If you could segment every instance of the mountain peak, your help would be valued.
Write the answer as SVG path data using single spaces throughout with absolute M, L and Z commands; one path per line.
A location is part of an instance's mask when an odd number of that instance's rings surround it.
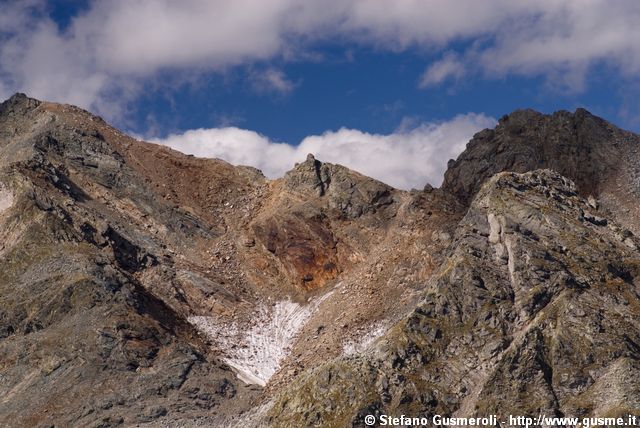
M 495 129 L 485 129 L 474 136 L 458 159 L 450 163 L 446 172 L 442 188 L 456 195 L 462 200 L 468 202 L 477 192 L 484 181 L 494 174 L 502 171 L 525 172 L 542 168 L 550 168 L 574 180 L 583 194 L 598 194 L 602 187 L 608 185 L 621 166 L 620 158 L 631 150 L 630 144 L 638 144 L 640 140 L 636 135 L 619 129 L 579 107 L 575 112 L 559 111 L 552 114 L 543 114 L 530 109 L 517 110 L 502 117 Z
M 2 103 L 8 102 L 11 103 L 17 103 L 26 101 L 31 99 L 39 102 L 39 101 L 29 97 L 24 93 L 20 92 L 16 92 L 10 97 Z
M 285 187 L 291 191 L 328 198 L 330 206 L 342 212 L 346 217 L 355 218 L 367 213 L 372 213 L 387 207 L 394 202 L 393 193 L 397 191 L 390 186 L 372 178 L 368 177 L 341 165 L 322 162 L 309 153 L 305 161 L 298 164 L 284 175 Z
M 11 114 L 22 114 L 26 110 L 37 107 L 41 104 L 41 101 L 33 98 L 28 97 L 26 94 L 18 92 L 13 95 L 9 98 L 0 104 L 0 115 Z

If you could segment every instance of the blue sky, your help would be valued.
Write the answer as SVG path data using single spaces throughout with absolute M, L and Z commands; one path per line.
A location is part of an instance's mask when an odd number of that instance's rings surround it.
M 514 109 L 527 107 L 546 112 L 583 107 L 629 130 L 640 131 L 639 81 L 640 61 L 640 2 L 620 0 L 605 1 L 409 0 L 233 0 L 115 0 L 107 2 L 22 0 L 0 2 L 0 97 L 20 90 L 38 98 L 76 104 L 93 111 L 127 132 L 195 154 L 260 167 L 268 176 L 277 177 L 312 150 L 321 159 L 345 164 L 401 188 L 420 187 L 427 182 L 438 185 L 447 160 L 459 153 L 473 133 Z

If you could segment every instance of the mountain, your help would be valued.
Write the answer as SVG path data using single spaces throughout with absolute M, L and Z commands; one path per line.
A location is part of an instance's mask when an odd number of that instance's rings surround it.
M 631 379 L 638 377 L 640 345 L 639 247 L 640 138 L 582 110 L 544 115 L 527 109 L 503 117 L 495 129 L 478 132 L 458 159 L 450 163 L 442 187 L 406 192 L 310 155 L 280 179 L 268 180 L 255 168 L 231 165 L 218 159 L 201 159 L 131 138 L 78 107 L 38 101 L 18 93 L 0 105 L 0 415 L 2 426 L 364 426 L 365 415 L 597 415 L 639 413 L 640 391 Z

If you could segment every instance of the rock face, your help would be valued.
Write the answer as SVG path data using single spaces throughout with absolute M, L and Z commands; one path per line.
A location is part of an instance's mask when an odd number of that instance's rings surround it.
M 581 110 L 543 115 L 526 109 L 503 117 L 496 129 L 479 132 L 448 170 L 442 188 L 403 192 L 338 165 L 324 163 L 310 155 L 279 180 L 268 181 L 259 171 L 213 159 L 200 159 L 130 138 L 80 108 L 34 100 L 18 93 L 0 106 L 0 426 L 363 426 L 366 414 L 428 416 L 437 413 L 461 416 L 492 414 L 614 415 L 640 412 L 640 391 L 637 386 L 640 352 L 640 239 L 640 185 L 639 138 Z
M 393 196 L 394 189 L 383 183 L 361 175 L 340 165 L 327 164 L 315 159 L 313 155 L 309 154 L 305 162 L 296 166 L 293 170 L 288 172 L 285 176 L 285 185 L 293 191 L 306 192 L 314 192 L 319 196 L 327 197 L 329 201 L 328 206 L 345 218 L 352 219 L 358 218 L 366 214 L 373 213 L 384 210 L 395 202 Z
M 368 228 L 378 232 L 386 226 L 398 210 L 398 203 L 393 195 L 400 193 L 391 187 L 341 166 L 323 163 L 309 155 L 305 161 L 286 173 L 274 204 L 266 216 L 260 216 L 251 226 L 258 241 L 283 265 L 289 281 L 300 284 L 304 289 L 315 289 L 321 287 L 350 265 L 349 260 L 359 248 L 367 248 L 366 238 L 361 236 Z M 343 231 L 346 226 L 356 226 L 347 231 Z
M 618 175 L 625 166 L 622 162 L 622 155 L 637 149 L 640 139 L 635 135 L 621 130 L 583 109 L 579 109 L 574 113 L 560 111 L 550 115 L 544 115 L 532 110 L 519 110 L 503 117 L 495 129 L 487 129 L 476 134 L 460 157 L 449 164 L 442 187 L 469 202 L 486 180 L 496 173 L 504 171 L 524 172 L 542 168 L 550 168 L 575 181 L 581 193 L 586 196 L 590 194 L 597 195 Z
M 110 426 L 148 422 L 177 411 L 205 415 L 215 408 L 225 413 L 225 403 L 234 400 L 233 413 L 256 394 L 236 380 L 231 369 L 215 357 L 169 299 L 162 300 L 163 285 L 146 282 L 141 272 L 164 268 L 167 275 L 175 274 L 166 243 L 209 236 L 217 232 L 173 206 L 152 196 L 149 185 L 127 162 L 114 143 L 105 140 L 118 134 L 98 120 L 74 108 L 42 103 L 18 94 L 0 106 L 0 198 L 2 209 L 0 213 L 0 390 L 0 426 Z M 78 114 L 82 122 L 72 120 Z
M 272 426 L 361 426 L 365 414 L 408 415 L 452 414 L 463 417 L 478 415 L 625 415 L 640 410 L 640 391 L 633 379 L 639 375 L 640 330 L 637 279 L 640 272 L 640 255 L 635 249 L 640 241 L 632 235 L 630 246 L 620 241 L 615 222 L 594 222 L 584 215 L 590 208 L 587 201 L 579 196 L 575 185 L 569 180 L 547 169 L 523 174 L 501 173 L 491 178 L 479 191 L 464 218 L 460 221 L 446 260 L 432 277 L 417 308 L 361 355 L 337 359 L 304 376 L 278 398 L 269 415 Z

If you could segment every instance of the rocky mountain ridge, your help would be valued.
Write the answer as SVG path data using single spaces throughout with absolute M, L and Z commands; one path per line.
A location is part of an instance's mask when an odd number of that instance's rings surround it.
M 578 414 L 633 412 L 640 406 L 640 394 L 624 377 L 636 375 L 640 338 L 638 312 L 639 138 L 581 110 L 543 115 L 526 109 L 504 117 L 495 129 L 478 132 L 457 160 L 450 162 L 442 188 L 403 192 L 343 167 L 308 157 L 279 180 L 268 181 L 259 171 L 213 159 L 200 159 L 126 136 L 97 117 L 76 107 L 37 101 L 18 93 L 0 106 L 0 425 L 51 426 L 362 426 L 365 414 L 469 414 L 487 412 Z

